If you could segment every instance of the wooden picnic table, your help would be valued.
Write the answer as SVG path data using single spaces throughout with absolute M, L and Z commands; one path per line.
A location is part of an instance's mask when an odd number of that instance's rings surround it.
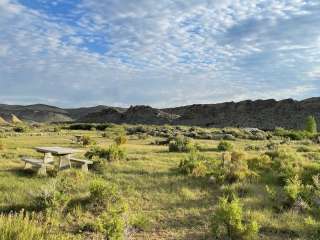
M 52 156 L 58 156 L 59 158 L 59 169 L 66 168 L 66 167 L 70 168 L 71 166 L 70 156 L 75 153 L 80 152 L 80 150 L 70 148 L 60 147 L 36 147 L 35 150 L 41 153 L 44 153 L 44 164 L 54 162 L 54 157 Z

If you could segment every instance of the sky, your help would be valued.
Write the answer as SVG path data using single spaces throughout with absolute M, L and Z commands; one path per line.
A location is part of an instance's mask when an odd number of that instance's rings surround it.
M 301 99 L 320 96 L 320 0 L 314 0 L 0 0 L 0 103 L 17 104 L 41 103 L 66 107 L 92 106 L 101 104 L 114 106 L 149 105 L 156 107 L 164 107 L 203 103 L 212 103 L 253 99 L 283 99 L 288 98 Z

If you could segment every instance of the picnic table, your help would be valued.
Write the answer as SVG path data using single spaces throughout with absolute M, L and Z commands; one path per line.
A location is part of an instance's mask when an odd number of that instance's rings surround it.
M 72 157 L 72 154 L 79 152 L 81 152 L 81 150 L 71 148 L 59 147 L 35 147 L 37 148 L 33 148 L 38 152 L 43 153 L 44 155 L 43 159 L 36 159 L 29 157 L 22 157 L 22 161 L 26 162 L 25 163 L 25 169 L 28 169 L 34 167 L 38 169 L 38 174 L 41 175 L 46 175 L 46 170 L 49 165 L 50 167 L 50 163 L 54 163 L 54 156 L 57 156 L 59 160 L 59 164 L 58 169 L 61 170 L 59 169 L 71 168 L 71 162 L 76 165 L 80 165 L 83 171 L 87 172 L 88 170 L 88 165 L 93 164 L 92 160 L 80 159 Z
M 35 150 L 41 153 L 44 153 L 44 157 L 43 161 L 46 165 L 46 163 L 50 163 L 54 161 L 54 157 L 52 156 L 58 156 L 59 158 L 59 169 L 62 169 L 67 167 L 70 168 L 71 166 L 71 160 L 70 162 L 71 155 L 80 151 L 76 149 L 61 147 L 36 147 Z

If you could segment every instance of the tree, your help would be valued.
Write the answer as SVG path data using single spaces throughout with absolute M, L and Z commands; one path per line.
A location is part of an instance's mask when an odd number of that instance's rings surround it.
M 306 129 L 304 129 L 308 132 L 313 133 L 311 134 L 317 133 L 317 123 L 314 116 L 308 116 L 307 120 L 306 121 Z

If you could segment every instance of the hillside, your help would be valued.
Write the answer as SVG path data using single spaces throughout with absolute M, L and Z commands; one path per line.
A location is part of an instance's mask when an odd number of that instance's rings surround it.
M 13 114 L 24 121 L 41 122 L 64 122 L 68 121 L 98 123 L 105 122 L 120 123 L 143 124 L 160 124 L 191 125 L 217 127 L 254 127 L 264 129 L 272 129 L 276 127 L 295 128 L 300 129 L 304 127 L 305 118 L 309 115 L 314 115 L 320 123 L 320 98 L 312 98 L 300 101 L 289 99 L 278 101 L 273 99 L 253 101 L 249 100 L 238 102 L 230 102 L 214 104 L 201 104 L 170 108 L 158 109 L 147 106 L 133 106 L 127 109 L 123 108 L 103 106 L 99 106 L 83 108 L 66 109 L 40 104 L 24 106 L 18 105 L 0 105 L 0 116 L 6 120 Z

